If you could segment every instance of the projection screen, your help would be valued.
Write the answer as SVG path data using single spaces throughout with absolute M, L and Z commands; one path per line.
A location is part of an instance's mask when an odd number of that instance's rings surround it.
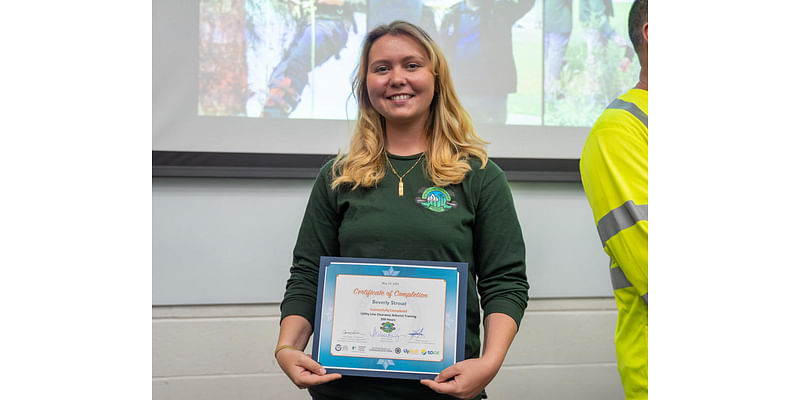
M 374 26 L 400 18 L 423 27 L 444 51 L 454 77 L 456 91 L 475 122 L 478 134 L 490 142 L 489 156 L 522 169 L 539 168 L 577 172 L 577 160 L 589 128 L 598 115 L 617 96 L 636 84 L 639 68 L 627 36 L 628 1 L 591 0 L 153 0 L 153 146 L 154 176 L 157 164 L 196 166 L 199 156 L 224 158 L 227 165 L 273 164 L 288 169 L 318 165 L 320 159 L 346 149 L 357 108 L 350 86 L 365 34 Z

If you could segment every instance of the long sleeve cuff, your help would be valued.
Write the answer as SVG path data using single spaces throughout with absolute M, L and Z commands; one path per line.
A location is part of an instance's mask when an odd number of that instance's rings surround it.
M 518 331 L 527 305 L 525 303 L 525 307 L 521 307 L 517 301 L 505 298 L 495 298 L 488 302 L 487 302 L 483 308 L 484 314 L 484 318 L 491 313 L 502 313 L 508 315 L 516 322 Z
M 281 304 L 281 320 L 287 316 L 292 315 L 298 315 L 307 319 L 311 325 L 313 330 L 315 322 L 316 304 L 314 303 L 298 299 L 286 299 Z

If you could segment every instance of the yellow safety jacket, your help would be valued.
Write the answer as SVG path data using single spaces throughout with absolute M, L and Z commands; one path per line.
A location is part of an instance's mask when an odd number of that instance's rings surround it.
M 604 250 L 610 257 L 611 279 L 618 311 L 615 339 L 618 368 L 627 399 L 647 399 L 648 298 L 648 124 L 647 90 L 632 89 L 611 103 L 598 119 L 590 132 L 584 147 L 580 162 L 580 170 L 584 189 L 591 207 Z

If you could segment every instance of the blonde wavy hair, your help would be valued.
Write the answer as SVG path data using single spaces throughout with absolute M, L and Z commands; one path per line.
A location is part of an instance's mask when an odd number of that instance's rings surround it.
M 332 166 L 333 177 L 332 190 L 343 184 L 353 190 L 359 187 L 374 187 L 385 176 L 385 119 L 375 109 L 368 98 L 367 75 L 370 49 L 377 39 L 385 35 L 404 35 L 415 40 L 425 49 L 435 75 L 435 87 L 429 116 L 426 125 L 428 145 L 425 154 L 425 174 L 437 187 L 460 183 L 471 169 L 468 160 L 471 155 L 481 160 L 481 169 L 485 167 L 488 159 L 485 141 L 475 133 L 471 117 L 458 100 L 447 62 L 441 50 L 426 32 L 413 24 L 403 21 L 395 21 L 387 25 L 380 25 L 367 34 L 363 45 L 360 62 L 352 84 L 352 91 L 359 105 L 356 124 L 347 154 L 339 153 Z

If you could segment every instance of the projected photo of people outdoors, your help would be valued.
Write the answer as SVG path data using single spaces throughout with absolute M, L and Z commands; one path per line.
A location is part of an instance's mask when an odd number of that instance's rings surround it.
M 588 0 L 200 0 L 199 49 L 198 116 L 340 120 L 355 119 L 357 104 L 351 93 L 352 74 L 358 63 L 361 44 L 367 32 L 375 26 L 400 19 L 419 25 L 433 37 L 447 57 L 459 97 L 476 123 L 541 126 L 589 126 L 614 98 L 634 85 L 638 78 L 638 64 L 627 36 L 626 20 L 631 1 Z

